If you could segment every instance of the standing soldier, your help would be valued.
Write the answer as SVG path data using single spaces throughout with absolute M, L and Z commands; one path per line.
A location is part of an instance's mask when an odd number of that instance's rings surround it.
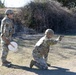
M 13 18 L 13 11 L 9 9 L 8 8 L 5 12 L 5 16 L 2 20 L 1 23 L 1 47 L 2 47 L 1 60 L 2 66 L 7 66 L 8 68 L 11 64 L 12 63 L 6 60 L 9 50 L 8 49 L 8 45 L 9 45 L 12 38 L 12 34 L 14 33 L 14 29 Z
M 47 29 L 45 32 L 45 36 L 42 37 L 36 44 L 32 54 L 34 59 L 35 60 L 31 60 L 30 64 L 30 68 L 34 67 L 32 66 L 34 65 L 41 69 L 48 69 L 48 65 L 49 66 L 51 65 L 47 63 L 47 60 L 50 46 L 51 45 L 57 44 L 57 42 L 62 40 L 62 36 L 60 36 L 55 40 L 52 39 L 53 35 L 54 35 L 54 31 L 51 29 Z

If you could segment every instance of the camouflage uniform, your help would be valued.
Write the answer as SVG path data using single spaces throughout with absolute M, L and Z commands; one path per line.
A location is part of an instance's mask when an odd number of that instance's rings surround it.
M 41 38 L 36 44 L 32 54 L 34 59 L 36 62 L 34 65 L 41 69 L 47 69 L 48 68 L 47 61 L 49 49 L 50 45 L 52 45 L 56 44 L 58 40 L 55 40 L 49 39 L 45 36 Z
M 1 36 L 7 37 L 6 38 L 10 41 L 11 41 L 13 32 L 14 32 L 13 21 L 6 16 L 6 18 L 5 16 L 1 22 Z M 8 46 L 5 41 L 1 38 L 2 51 L 1 58 L 2 63 L 5 62 L 9 51 L 8 48 Z

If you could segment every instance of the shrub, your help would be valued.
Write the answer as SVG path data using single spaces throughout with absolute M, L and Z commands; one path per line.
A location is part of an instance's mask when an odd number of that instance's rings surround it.
M 51 2 L 41 3 L 37 3 L 31 2 L 31 3 L 27 5 L 20 9 L 22 10 L 21 15 L 22 23 L 23 21 L 24 25 L 30 28 L 32 28 L 36 30 L 38 32 L 44 32 L 47 28 L 51 28 L 52 29 L 57 33 L 65 33 L 63 34 L 73 33 L 72 29 L 73 30 L 74 30 L 76 26 L 74 25 L 76 24 L 75 19 L 72 13 L 66 8 L 62 7 L 63 6 L 59 3 L 55 1 L 49 1 Z

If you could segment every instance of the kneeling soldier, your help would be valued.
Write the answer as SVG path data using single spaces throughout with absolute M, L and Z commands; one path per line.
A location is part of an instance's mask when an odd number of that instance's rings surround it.
M 39 68 L 42 69 L 48 69 L 48 65 L 49 66 L 51 65 L 47 63 L 48 53 L 49 53 L 50 45 L 58 44 L 57 43 L 57 42 L 62 40 L 62 36 L 60 36 L 55 40 L 52 39 L 53 35 L 54 35 L 54 31 L 51 29 L 47 29 L 45 32 L 45 36 L 42 37 L 36 44 L 32 53 L 34 60 L 31 60 L 30 64 L 30 68 L 34 67 L 32 66 L 34 65 Z

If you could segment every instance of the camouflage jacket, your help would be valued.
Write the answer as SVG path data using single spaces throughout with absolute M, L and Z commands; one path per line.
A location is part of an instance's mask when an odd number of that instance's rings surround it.
M 34 54 L 39 54 L 39 56 L 42 56 L 48 53 L 49 51 L 50 45 L 52 45 L 57 44 L 58 40 L 49 39 L 45 36 L 43 37 L 36 43 L 35 48 L 33 51 Z
M 12 35 L 14 32 L 14 25 L 12 20 L 7 17 L 4 17 L 1 22 L 1 36 L 5 36 L 9 41 L 11 41 Z M 4 40 L 1 38 L 1 43 L 2 43 L 6 44 Z

